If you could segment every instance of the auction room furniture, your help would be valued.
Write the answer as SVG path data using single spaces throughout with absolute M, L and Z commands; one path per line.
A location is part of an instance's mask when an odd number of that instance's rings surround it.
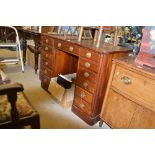
M 40 70 L 40 74 L 41 86 L 46 90 L 48 90 L 49 83 L 51 78 L 59 75 L 57 74 L 64 74 L 62 75 L 73 73 L 77 73 L 77 77 L 75 83 L 75 93 L 74 102 L 72 107 L 72 111 L 86 122 L 91 125 L 95 124 L 99 119 L 99 115 L 101 108 L 110 72 L 111 68 L 112 58 L 126 56 L 130 51 L 130 50 L 119 46 L 115 47 L 109 44 L 100 44 L 100 47 L 96 48 L 96 46 L 93 40 L 83 40 L 79 43 L 77 40 L 73 40 L 65 39 L 60 36 L 56 36 L 52 35 L 42 34 L 41 39 L 41 55 Z
M 112 128 L 155 128 L 155 94 L 154 96 L 155 88 L 155 70 L 145 66 L 140 66 L 139 64 L 135 63 L 135 60 L 132 56 L 131 58 L 121 59 L 114 59 L 110 76 L 102 108 L 100 116 L 101 119 L 100 124 L 101 126 L 103 122 L 105 122 Z
M 26 57 L 27 41 L 29 39 L 33 39 L 34 41 L 34 49 L 31 45 L 30 47 L 29 45 L 30 51 L 34 53 L 35 60 L 35 64 L 34 69 L 35 69 L 35 73 L 37 73 L 38 67 L 38 59 L 40 52 L 40 48 L 39 50 L 40 44 L 40 39 L 41 33 L 39 31 L 33 30 L 25 29 L 21 27 L 18 27 L 17 29 L 20 34 L 21 40 L 22 38 L 23 50 L 23 57 L 24 65 L 26 61 Z
M 23 92 L 24 89 L 22 85 L 18 83 L 10 83 L 10 81 L 5 73 L 0 69 L 0 128 L 7 129 L 23 128 L 25 126 L 29 126 L 34 129 L 39 129 L 40 127 L 40 120 L 38 112 L 34 109 L 27 98 Z
M 21 63 L 22 72 L 24 72 L 24 67 L 22 54 L 21 49 L 21 45 L 19 40 L 19 36 L 16 28 L 12 26 L 5 26 L 5 28 L 13 30 L 15 34 L 15 38 L 16 38 L 14 42 L 8 42 L 6 37 L 6 41 L 5 42 L 1 42 L 0 45 L 0 47 L 4 48 L 11 47 L 15 47 L 16 49 L 16 57 L 14 58 L 10 57 L 1 61 L 1 63 L 13 62 L 18 63 L 19 59 Z

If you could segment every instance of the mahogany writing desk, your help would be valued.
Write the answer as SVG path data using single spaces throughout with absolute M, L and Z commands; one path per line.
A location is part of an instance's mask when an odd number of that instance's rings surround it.
M 40 41 L 41 33 L 37 31 L 20 28 L 17 28 L 17 29 L 19 33 L 21 38 L 22 38 L 23 50 L 23 61 L 25 65 L 26 59 L 26 55 L 27 43 L 27 39 L 32 39 L 34 40 L 34 44 L 35 44 L 34 48 L 35 49 L 31 48 L 31 52 L 35 53 L 34 54 L 35 59 L 35 63 L 34 70 L 35 68 L 35 73 L 37 73 L 38 67 L 38 59 L 40 52 L 39 48 L 40 46 Z
M 49 83 L 51 78 L 59 75 L 57 74 L 62 74 L 77 73 L 76 81 L 75 82 L 75 86 L 74 101 L 72 107 L 72 111 L 82 119 L 90 125 L 95 124 L 99 119 L 99 115 L 108 81 L 112 63 L 112 59 L 115 57 L 122 57 L 127 55 L 131 50 L 121 47 L 113 47 L 113 45 L 107 44 L 101 44 L 99 48 L 96 48 L 95 43 L 91 40 L 84 40 L 79 43 L 78 41 L 74 40 L 68 40 L 61 38 L 63 37 L 54 36 L 46 34 L 42 34 L 41 39 L 41 51 L 40 74 L 41 86 L 46 90 L 48 90 Z

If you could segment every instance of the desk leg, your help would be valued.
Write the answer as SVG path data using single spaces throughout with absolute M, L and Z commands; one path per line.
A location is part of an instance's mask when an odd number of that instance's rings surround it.
M 34 50 L 35 63 L 34 70 L 35 68 L 35 75 L 37 73 L 38 67 L 38 59 L 40 51 L 39 50 L 39 45 L 40 47 L 39 43 L 38 38 L 36 35 L 34 39 L 35 45 L 35 52 Z
M 23 62 L 25 66 L 26 60 L 26 52 L 27 46 L 27 42 L 25 34 L 23 36 Z

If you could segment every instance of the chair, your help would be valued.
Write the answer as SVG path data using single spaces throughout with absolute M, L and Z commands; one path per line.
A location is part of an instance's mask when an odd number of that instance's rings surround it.
M 39 129 L 40 127 L 40 120 L 38 112 L 34 109 L 27 98 L 23 92 L 24 88 L 23 88 L 22 84 L 16 83 L 5 83 L 6 81 L 2 84 L 0 84 L 0 128 L 3 129 L 15 129 L 24 128 L 25 126 L 29 126 L 33 129 Z
M 15 32 L 16 36 L 16 41 L 12 43 L 6 42 L 8 41 L 0 43 L 0 47 L 4 47 L 2 48 L 7 47 L 15 47 L 16 49 L 16 58 L 8 58 L 0 61 L 2 63 L 13 62 L 18 63 L 20 59 L 21 64 L 22 72 L 24 72 L 24 67 L 22 55 L 21 49 L 21 45 L 19 40 L 19 36 L 16 28 L 12 26 L 4 26 L 7 28 L 11 29 Z

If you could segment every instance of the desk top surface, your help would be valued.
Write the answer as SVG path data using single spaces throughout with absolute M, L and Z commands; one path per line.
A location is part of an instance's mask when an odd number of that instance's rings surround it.
M 62 36 L 47 34 L 43 34 L 41 35 L 49 36 L 53 38 L 58 39 L 64 41 L 65 41 L 81 46 L 85 48 L 88 48 L 93 50 L 97 52 L 106 54 L 120 51 L 121 52 L 131 52 L 131 49 L 120 46 L 114 46 L 111 44 L 101 42 L 99 47 L 96 47 L 96 42 L 95 42 L 92 40 L 81 40 L 81 42 L 78 42 L 78 40 L 72 39 L 71 40 L 67 38 L 66 40 L 63 36 Z

